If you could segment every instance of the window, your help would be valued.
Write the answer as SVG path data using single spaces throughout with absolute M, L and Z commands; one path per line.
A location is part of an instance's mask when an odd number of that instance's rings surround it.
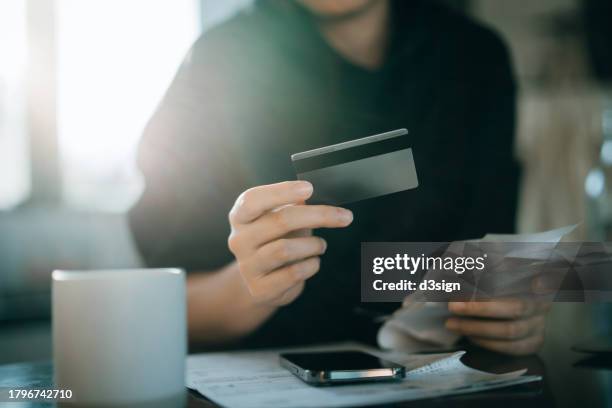
M 0 1 L 0 209 L 9 209 L 27 201 L 56 203 L 61 187 L 62 203 L 77 209 L 123 212 L 135 202 L 143 186 L 134 162 L 138 140 L 144 127 L 167 88 L 188 49 L 202 30 L 227 18 L 254 0 L 169 0 L 165 1 L 133 0 L 55 0 L 44 4 L 48 9 L 28 9 L 37 3 L 31 0 Z M 37 96 L 40 89 L 46 90 L 44 101 Z M 61 186 L 56 173 L 57 166 L 60 174 Z
M 64 199 L 71 207 L 111 211 L 124 211 L 136 200 L 141 190 L 141 183 L 133 162 L 138 140 L 145 125 L 172 79 L 177 68 L 192 43 L 200 32 L 200 4 L 194 0 L 151 1 L 147 0 L 57 0 L 58 98 L 58 129 L 60 158 Z
M 27 94 L 26 75 L 27 42 L 26 21 L 26 1 L 22 0 L 0 1 L 0 210 L 13 207 L 27 199 L 30 187 L 26 121 L 26 98 Z
M 241 9 L 251 6 L 254 0 L 225 0 L 221 1 L 217 0 L 201 0 L 202 18 L 202 26 L 204 30 L 229 18 Z

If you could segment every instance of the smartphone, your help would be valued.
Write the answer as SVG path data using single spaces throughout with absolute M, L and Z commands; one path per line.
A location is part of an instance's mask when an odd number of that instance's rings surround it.
M 327 352 L 291 353 L 280 354 L 280 364 L 302 380 L 311 385 L 326 385 L 378 381 L 395 381 L 403 379 L 405 374 L 405 368 L 400 365 L 377 357 L 368 353 L 360 351 L 331 351 Z

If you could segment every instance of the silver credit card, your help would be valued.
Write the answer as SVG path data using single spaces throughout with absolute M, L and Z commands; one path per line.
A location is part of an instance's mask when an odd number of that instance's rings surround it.
M 412 189 L 418 187 L 418 178 L 409 136 L 406 128 L 294 154 L 291 157 L 298 179 L 312 182 L 315 191 L 308 203 L 319 204 L 340 205 Z

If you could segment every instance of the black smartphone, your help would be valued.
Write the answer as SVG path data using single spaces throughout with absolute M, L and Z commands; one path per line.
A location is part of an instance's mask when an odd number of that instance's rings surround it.
M 335 384 L 380 381 L 395 381 L 403 379 L 405 374 L 405 368 L 398 364 L 377 357 L 368 353 L 360 351 L 329 351 L 325 352 L 291 353 L 280 354 L 280 364 L 306 383 L 314 385 L 331 385 Z

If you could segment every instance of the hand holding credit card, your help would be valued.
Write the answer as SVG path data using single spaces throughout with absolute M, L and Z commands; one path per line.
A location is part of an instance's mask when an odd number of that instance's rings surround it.
M 406 128 L 319 148 L 291 155 L 291 157 L 298 179 L 308 181 L 314 185 L 314 192 L 309 202 L 315 204 L 339 205 L 372 198 L 416 188 L 419 184 L 412 150 Z

